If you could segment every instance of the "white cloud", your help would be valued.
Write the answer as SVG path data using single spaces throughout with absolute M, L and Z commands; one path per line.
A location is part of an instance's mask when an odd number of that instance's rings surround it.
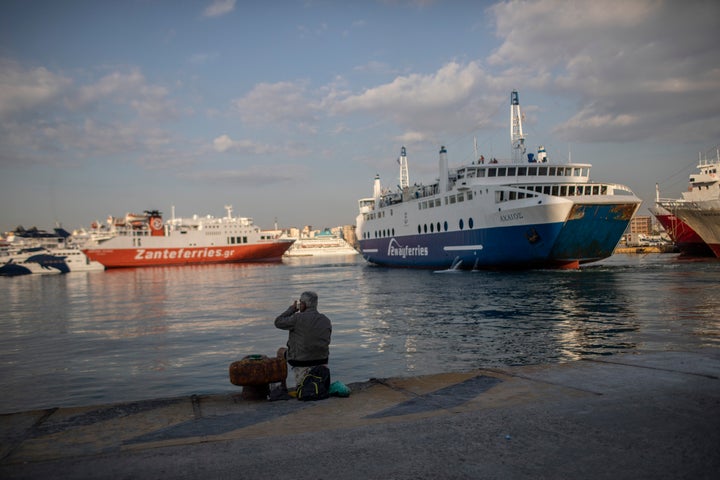
M 229 13 L 233 11 L 235 7 L 236 0 L 214 0 L 204 11 L 202 16 L 209 17 L 218 17 Z
M 52 104 L 59 100 L 72 85 L 72 80 L 59 74 L 53 73 L 43 67 L 28 69 L 24 68 L 15 61 L 3 59 L 0 63 L 0 122 L 9 119 L 13 116 L 31 113 L 42 107 Z
M 318 104 L 310 98 L 310 94 L 303 83 L 279 82 L 274 84 L 260 83 L 249 93 L 245 97 L 232 101 L 233 105 L 245 123 L 253 125 L 296 123 L 301 122 L 308 125 L 317 120 Z
M 699 118 L 686 114 L 693 111 L 702 116 L 706 127 L 691 134 L 699 138 L 716 136 L 720 112 L 720 70 L 717 66 L 716 32 L 720 29 L 720 2 L 667 2 L 650 0 L 597 2 L 592 0 L 568 2 L 541 0 L 534 2 L 503 2 L 491 8 L 496 18 L 497 34 L 504 41 L 488 59 L 488 64 L 502 68 L 518 67 L 517 74 L 544 79 L 536 85 L 575 100 L 579 105 L 578 112 L 554 129 L 562 138 L 578 141 L 623 141 L 659 138 L 687 141 L 678 135 L 688 135 L 690 125 L 696 126 Z
M 234 140 L 227 134 L 223 134 L 213 140 L 213 149 L 219 153 L 225 153 L 229 152 L 242 154 L 255 155 L 265 155 L 282 154 L 283 157 L 307 155 L 308 151 L 306 147 L 299 145 L 270 145 L 257 142 L 248 139 Z

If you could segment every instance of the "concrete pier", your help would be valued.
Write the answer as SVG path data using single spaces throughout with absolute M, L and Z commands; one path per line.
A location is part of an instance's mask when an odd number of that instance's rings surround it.
M 716 478 L 720 469 L 720 349 L 707 349 L 698 351 L 618 355 L 555 365 L 514 367 L 416 377 L 380 379 L 350 385 L 352 396 L 307 403 L 292 400 L 271 402 L 243 400 L 239 394 L 160 399 L 110 405 L 30 411 L 0 416 L 0 479 L 162 478 L 183 479 L 245 478 L 406 479 L 430 478 L 487 479 L 640 479 Z

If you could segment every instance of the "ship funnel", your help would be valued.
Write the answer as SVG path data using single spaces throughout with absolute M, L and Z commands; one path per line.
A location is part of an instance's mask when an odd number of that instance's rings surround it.
M 438 193 L 442 194 L 447 191 L 448 177 L 448 168 L 447 151 L 445 147 L 442 145 L 439 154 L 439 191 Z

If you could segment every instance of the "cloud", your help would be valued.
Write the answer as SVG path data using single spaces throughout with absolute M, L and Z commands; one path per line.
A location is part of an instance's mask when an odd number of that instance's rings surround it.
M 294 156 L 302 156 L 309 153 L 309 149 L 304 146 L 296 144 L 290 145 L 270 145 L 246 139 L 234 140 L 227 134 L 223 134 L 213 140 L 212 145 L 214 150 L 219 153 L 227 153 L 229 152 L 250 155 L 269 155 L 280 154 L 285 157 Z
M 660 138 L 677 141 L 690 141 L 688 134 L 699 139 L 716 136 L 720 115 L 720 69 L 717 65 L 716 33 L 720 28 L 720 4 L 716 2 L 661 2 L 650 0 L 597 2 L 593 1 L 563 2 L 551 0 L 542 0 L 535 2 L 503 2 L 490 8 L 496 19 L 497 34 L 503 42 L 488 58 L 488 64 L 500 68 L 519 66 L 517 72 L 531 78 L 542 78 L 536 85 L 555 93 L 561 92 L 578 103 L 577 113 L 557 126 L 554 131 L 561 137 L 575 141 L 618 142 Z M 693 129 L 704 121 L 700 130 Z M 686 114 L 695 111 L 695 118 Z
M 27 68 L 12 60 L 3 60 L 0 72 L 0 144 L 4 145 L 3 165 L 25 161 L 37 164 L 77 164 L 85 158 L 101 158 L 124 152 L 149 153 L 165 148 L 170 141 L 170 134 L 161 126 L 164 122 L 177 118 L 180 114 L 170 99 L 168 90 L 162 86 L 149 84 L 138 69 L 111 72 L 96 80 L 82 84 L 78 81 L 42 67 Z M 77 77 L 90 74 L 82 71 Z
M 252 91 L 245 96 L 232 102 L 235 109 L 246 124 L 255 125 L 301 123 L 308 127 L 317 120 L 319 105 L 317 101 L 312 99 L 304 83 L 284 82 L 276 83 L 261 83 L 255 86 Z
M 218 17 L 229 13 L 233 11 L 235 7 L 236 0 L 216 0 L 206 8 L 203 13 L 203 16 L 208 17 Z
M 0 121 L 5 121 L 16 115 L 21 115 L 33 112 L 40 108 L 54 104 L 73 86 L 72 80 L 62 75 L 51 72 L 43 67 L 25 68 L 13 60 L 5 59 L 0 59 Z

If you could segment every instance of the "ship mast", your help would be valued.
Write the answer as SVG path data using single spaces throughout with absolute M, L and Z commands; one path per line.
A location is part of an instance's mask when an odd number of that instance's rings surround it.
M 406 148 L 403 146 L 401 149 L 401 153 L 398 162 L 400 165 L 400 185 L 401 189 L 409 187 L 409 175 L 407 159 L 406 152 Z
M 513 163 L 523 163 L 523 159 L 526 151 L 525 143 L 525 139 L 522 128 L 522 116 L 520 110 L 518 91 L 514 90 L 511 93 L 511 132 L 512 158 Z

